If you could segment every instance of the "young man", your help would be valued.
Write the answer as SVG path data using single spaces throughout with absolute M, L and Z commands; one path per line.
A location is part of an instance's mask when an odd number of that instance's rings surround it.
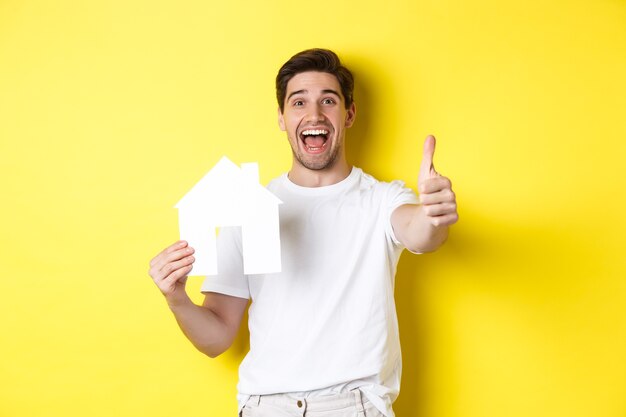
M 224 228 L 218 240 L 219 276 L 206 278 L 202 288 L 205 298 L 202 306 L 195 305 L 185 293 L 185 281 L 194 260 L 192 249 L 182 240 L 167 248 L 151 261 L 150 275 L 163 293 L 183 332 L 200 351 L 214 357 L 228 349 L 236 335 L 249 300 L 250 351 L 241 364 L 238 401 L 243 416 L 270 417 L 293 416 L 393 416 L 392 404 L 399 392 L 401 359 L 397 321 L 393 294 L 396 266 L 403 248 L 419 253 L 435 250 L 447 237 L 448 226 L 457 221 L 456 204 L 450 181 L 436 172 L 432 162 L 436 140 L 431 136 L 426 138 L 418 182 L 420 198 L 398 181 L 389 183 L 379 182 L 358 168 L 348 165 L 345 155 L 345 133 L 355 120 L 356 108 L 352 98 L 353 78 L 334 53 L 328 50 L 314 49 L 295 54 L 280 70 L 276 79 L 279 126 L 287 135 L 293 154 L 292 170 L 268 184 L 268 188 L 284 202 L 280 207 L 282 273 L 248 276 L 243 274 L 240 235 Z

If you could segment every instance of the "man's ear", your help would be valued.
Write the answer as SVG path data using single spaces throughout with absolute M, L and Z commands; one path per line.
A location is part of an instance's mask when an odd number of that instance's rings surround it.
M 285 131 L 286 129 L 282 112 L 279 106 L 278 111 L 278 122 L 279 126 L 282 131 Z
M 348 128 L 352 126 L 354 122 L 356 115 L 356 106 L 354 102 L 353 102 L 347 110 L 345 126 Z

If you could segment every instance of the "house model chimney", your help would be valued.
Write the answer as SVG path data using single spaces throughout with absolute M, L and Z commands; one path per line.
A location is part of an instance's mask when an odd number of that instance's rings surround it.
M 244 178 L 254 184 L 259 184 L 259 172 L 258 163 L 242 163 L 241 166 L 241 170 Z

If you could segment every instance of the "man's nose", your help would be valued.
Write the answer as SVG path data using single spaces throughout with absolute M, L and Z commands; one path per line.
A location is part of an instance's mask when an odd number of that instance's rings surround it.
M 325 118 L 322 110 L 320 106 L 319 105 L 315 105 L 310 107 L 310 110 L 307 116 L 308 121 L 313 123 L 317 122 L 321 122 L 325 120 Z

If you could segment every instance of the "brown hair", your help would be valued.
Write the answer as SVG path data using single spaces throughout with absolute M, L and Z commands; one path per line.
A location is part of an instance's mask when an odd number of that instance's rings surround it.
M 276 78 L 276 94 L 281 113 L 284 111 L 284 104 L 288 82 L 291 78 L 299 73 L 310 71 L 315 71 L 328 73 L 334 75 L 339 82 L 344 99 L 346 110 L 351 106 L 353 99 L 354 80 L 351 72 L 345 67 L 341 63 L 337 55 L 331 50 L 315 48 L 306 50 L 298 53 L 290 58 L 280 69 Z

